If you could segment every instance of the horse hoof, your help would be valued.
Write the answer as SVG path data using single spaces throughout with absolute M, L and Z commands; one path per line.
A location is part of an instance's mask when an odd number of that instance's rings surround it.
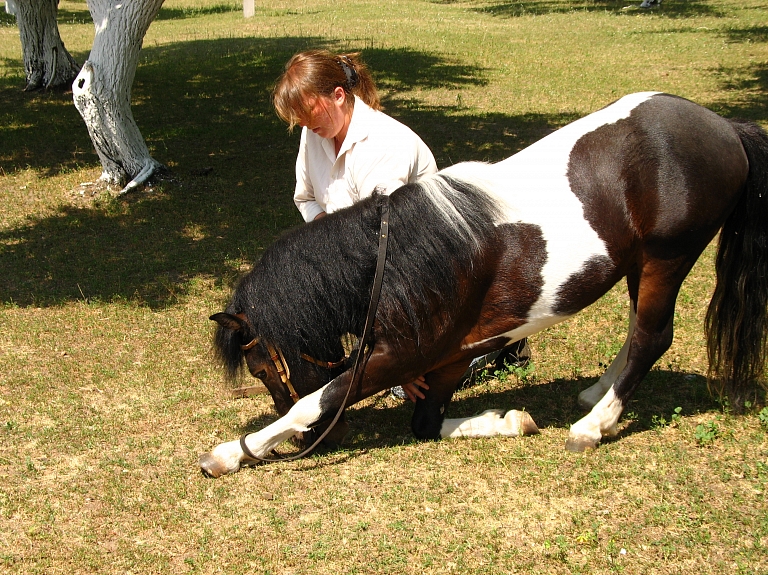
M 218 478 L 229 473 L 231 471 L 210 453 L 203 453 L 199 459 L 199 463 L 202 474 L 211 478 Z
M 504 435 L 516 437 L 539 434 L 539 429 L 528 412 L 515 410 L 510 410 L 497 425 L 497 433 Z M 501 415 L 500 410 L 488 410 L 483 414 L 492 414 L 498 417 Z
M 566 442 L 566 450 L 571 452 L 578 453 L 596 449 L 598 446 L 599 442 L 587 438 L 569 437 Z
M 539 429 L 535 422 L 529 413 L 525 411 L 520 412 L 519 428 L 521 436 L 535 435 L 540 433 Z

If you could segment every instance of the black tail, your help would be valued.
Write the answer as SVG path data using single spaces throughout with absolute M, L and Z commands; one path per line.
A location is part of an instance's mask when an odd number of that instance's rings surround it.
M 706 317 L 706 326 L 710 369 L 709 378 L 711 387 L 721 395 L 726 394 L 732 407 L 739 411 L 757 393 L 759 384 L 765 387 L 765 366 L 768 352 L 768 134 L 754 123 L 733 121 L 732 124 L 740 136 L 749 161 L 749 176 L 742 196 L 721 230 L 716 261 L 716 287 Z

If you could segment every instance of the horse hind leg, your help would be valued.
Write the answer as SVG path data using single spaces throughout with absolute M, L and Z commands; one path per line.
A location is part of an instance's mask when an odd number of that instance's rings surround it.
M 635 323 L 629 341 L 626 364 L 608 390 L 587 415 L 572 425 L 565 447 L 571 451 L 581 451 L 597 447 L 603 437 L 615 436 L 618 432 L 617 423 L 627 403 L 642 380 L 657 360 L 665 353 L 672 343 L 674 308 L 679 287 L 693 264 L 693 261 L 684 261 L 672 266 L 659 260 L 647 263 L 640 278 Z
M 615 383 L 621 373 L 626 367 L 628 359 L 630 345 L 634 331 L 636 321 L 635 302 L 631 300 L 630 305 L 628 333 L 622 348 L 606 370 L 596 383 L 581 392 L 578 397 L 578 403 L 581 408 L 587 410 L 591 410 L 605 395 L 608 391 Z

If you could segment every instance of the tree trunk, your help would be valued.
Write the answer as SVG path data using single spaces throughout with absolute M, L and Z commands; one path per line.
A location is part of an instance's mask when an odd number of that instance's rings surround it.
M 79 66 L 65 48 L 60 36 L 57 22 L 58 0 L 15 0 L 10 3 L 6 2 L 6 10 L 16 16 L 17 22 L 19 28 L 26 79 L 25 91 L 69 85 L 78 73 Z
M 159 11 L 164 0 L 133 0 L 129 1 L 97 0 L 88 0 L 88 6 L 94 22 L 96 32 L 92 50 L 72 86 L 74 103 L 86 123 L 91 138 L 102 164 L 102 182 L 119 184 L 131 180 L 121 193 L 125 192 L 147 180 L 161 164 L 152 158 L 132 114 L 130 105 L 131 91 L 141 47 L 145 33 Z

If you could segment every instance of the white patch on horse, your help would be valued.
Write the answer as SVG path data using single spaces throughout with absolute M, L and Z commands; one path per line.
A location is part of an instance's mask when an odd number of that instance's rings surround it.
M 623 371 L 627 364 L 629 349 L 636 322 L 636 315 L 634 307 L 630 302 L 630 308 L 628 334 L 622 347 L 616 357 L 605 372 L 595 384 L 581 392 L 578 397 L 579 406 L 585 409 L 592 409 L 615 383 L 619 375 Z
M 645 92 L 630 95 L 599 111 L 578 120 L 562 128 L 507 159 L 492 165 L 477 163 L 458 164 L 443 171 L 447 175 L 470 181 L 492 195 L 504 209 L 505 221 L 496 223 L 526 223 L 538 226 L 546 243 L 547 259 L 541 271 L 544 282 L 540 296 L 529 311 L 526 324 L 508 333 L 495 335 L 517 340 L 547 328 L 571 316 L 556 315 L 554 308 L 561 287 L 595 257 L 609 257 L 606 246 L 584 216 L 583 204 L 572 192 L 567 175 L 571 152 L 581 138 L 603 126 L 615 123 L 629 116 L 631 111 L 658 92 Z
M 568 441 L 587 447 L 596 448 L 603 437 L 612 437 L 618 434 L 617 422 L 624 408 L 623 404 L 616 396 L 612 386 L 589 413 L 571 426 Z
M 465 437 L 469 438 L 488 437 L 499 435 L 515 437 L 525 435 L 530 435 L 538 433 L 538 428 L 529 414 L 523 411 L 511 410 L 504 415 L 503 409 L 490 409 L 477 416 L 464 418 L 444 419 L 440 432 L 441 438 L 454 437 L 452 438 Z
M 310 426 L 318 421 L 322 413 L 320 399 L 324 390 L 328 385 L 300 399 L 289 411 L 286 415 L 259 431 L 246 436 L 245 443 L 252 453 L 258 457 L 266 458 L 271 451 L 281 443 L 289 439 L 298 433 L 308 431 Z M 239 441 L 233 441 L 218 445 L 210 454 L 216 461 L 225 467 L 228 473 L 236 472 L 243 463 L 251 463 L 241 449 Z
M 425 177 L 419 180 L 422 191 L 426 193 L 442 215 L 447 224 L 452 226 L 461 231 L 467 240 L 471 241 L 478 248 L 479 243 L 477 238 L 464 218 L 447 196 L 453 192 L 454 193 L 439 174 L 433 174 Z

